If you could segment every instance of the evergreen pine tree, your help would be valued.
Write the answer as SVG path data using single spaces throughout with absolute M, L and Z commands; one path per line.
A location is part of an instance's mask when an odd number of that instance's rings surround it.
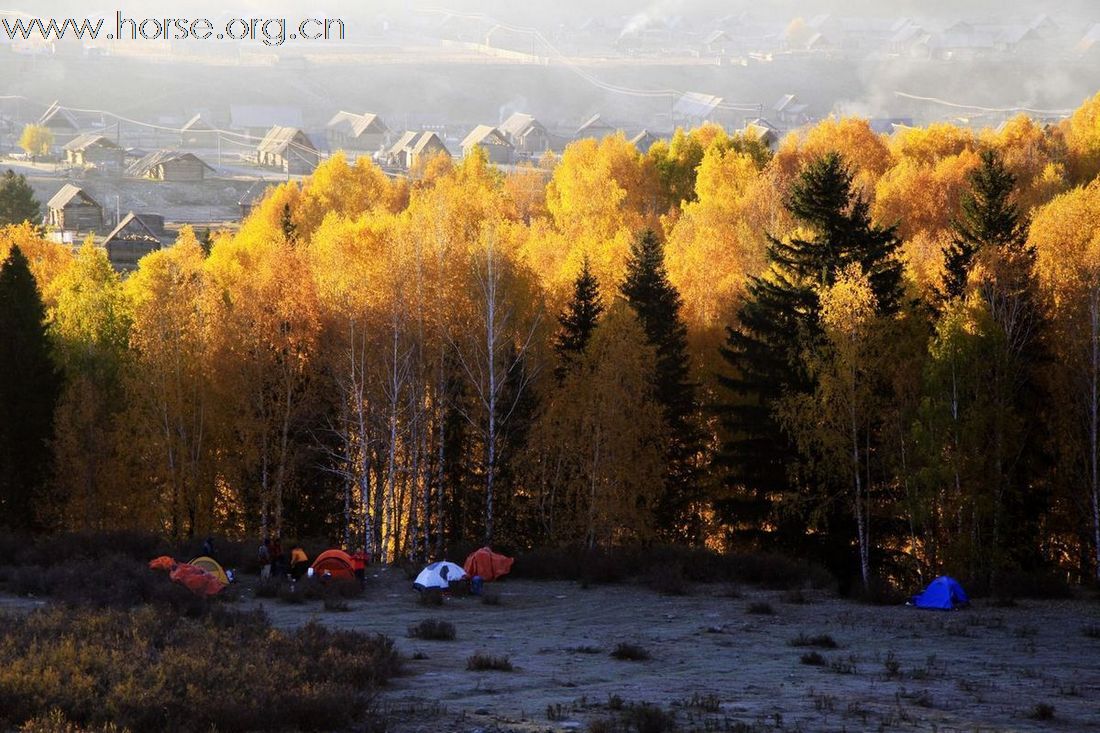
M 717 459 L 725 471 L 730 497 L 717 507 L 724 521 L 735 526 L 747 524 L 759 527 L 766 519 L 777 523 L 779 540 L 793 546 L 803 542 L 807 517 L 788 512 L 777 515 L 771 497 L 814 491 L 798 473 L 799 453 L 790 436 L 780 426 L 774 411 L 779 398 L 812 391 L 814 386 L 804 361 L 807 350 L 821 340 L 819 289 L 833 284 L 839 272 L 850 264 L 858 262 L 868 279 L 882 315 L 894 313 L 900 308 L 902 267 L 894 255 L 900 243 L 893 227 L 879 228 L 871 224 L 868 205 L 852 188 L 852 177 L 839 154 L 831 153 L 808 164 L 794 184 L 786 206 L 795 219 L 814 235 L 809 240 L 796 237 L 784 242 L 771 237 L 767 251 L 770 267 L 765 275 L 751 279 L 735 328 L 727 328 L 727 339 L 721 353 L 731 372 L 718 380 L 731 396 L 720 408 L 720 418 L 727 436 Z
M 987 246 L 1017 251 L 1022 254 L 1026 237 L 1026 229 L 1016 206 L 1011 200 L 1016 178 L 1006 169 L 997 151 L 988 149 L 981 152 L 981 165 L 970 174 L 970 190 L 964 193 L 962 201 L 962 216 L 953 222 L 954 234 L 952 242 L 944 248 L 945 267 L 941 297 L 944 301 L 957 298 L 965 294 L 974 259 L 979 249 Z
M 49 346 L 44 323 L 45 311 L 26 258 L 16 245 L 0 268 L 0 527 L 23 530 L 35 528 L 36 500 L 41 494 L 49 473 L 54 412 L 60 388 L 60 379 L 49 355 Z
M 15 174 L 10 168 L 0 179 L 0 225 L 19 224 L 27 221 L 36 225 L 40 223 L 41 212 L 39 203 L 35 198 L 33 190 L 26 181 L 25 176 Z
M 555 340 L 555 349 L 559 362 L 555 372 L 559 382 L 565 376 L 578 357 L 583 354 L 604 310 L 597 280 L 591 271 L 589 259 L 585 256 L 581 271 L 574 282 L 574 294 L 565 311 L 558 316 L 560 329 Z
M 293 220 L 290 204 L 286 203 L 283 208 L 280 225 L 280 227 L 286 241 L 291 244 L 295 244 L 297 237 L 297 227 Z
M 695 385 L 690 379 L 690 363 L 687 348 L 687 328 L 680 314 L 682 303 L 681 295 L 669 281 L 664 262 L 664 247 L 652 230 L 645 230 L 632 243 L 621 292 L 638 316 L 650 345 L 656 350 L 655 395 L 662 409 L 668 434 L 665 486 L 658 508 L 658 524 L 669 538 L 696 540 L 702 530 L 691 505 L 698 499 L 697 457 L 701 450 L 702 436 L 696 421 Z

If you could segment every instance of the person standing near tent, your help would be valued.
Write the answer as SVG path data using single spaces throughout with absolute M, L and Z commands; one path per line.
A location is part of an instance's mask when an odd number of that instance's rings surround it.
M 261 580 L 266 580 L 270 579 L 272 570 L 271 561 L 271 541 L 269 537 L 265 537 L 258 549 L 258 559 L 260 567 L 260 574 Z
M 305 574 L 309 566 L 308 556 L 300 545 L 295 545 L 291 551 L 290 562 L 290 573 L 293 580 L 298 580 Z
M 350 556 L 353 563 L 353 568 L 356 578 L 362 583 L 365 579 L 365 572 L 366 566 L 369 562 L 369 557 L 366 552 L 364 547 L 360 546 L 355 553 Z

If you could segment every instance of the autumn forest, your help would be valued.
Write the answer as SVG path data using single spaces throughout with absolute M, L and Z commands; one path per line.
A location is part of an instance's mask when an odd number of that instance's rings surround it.
M 146 256 L 135 272 L 121 277 L 91 242 L 74 250 L 49 242 L 31 222 L 0 228 L 0 525 L 27 532 L 136 529 L 182 538 L 202 535 L 322 537 L 385 560 L 439 558 L 448 547 L 487 543 L 516 553 L 542 547 L 610 548 L 655 543 L 772 551 L 821 561 L 853 587 L 943 570 L 989 588 L 1010 573 L 1045 573 L 1084 583 L 1100 575 L 1100 94 L 1056 126 L 1021 116 L 981 132 L 941 123 L 879 136 L 861 119 L 831 119 L 786 137 L 774 151 L 711 125 L 679 133 L 642 154 L 620 135 L 576 142 L 559 155 L 504 173 L 477 156 L 426 160 L 405 178 L 389 178 L 368 160 L 333 156 L 304 181 L 275 185 L 235 232 L 182 231 L 175 245 Z

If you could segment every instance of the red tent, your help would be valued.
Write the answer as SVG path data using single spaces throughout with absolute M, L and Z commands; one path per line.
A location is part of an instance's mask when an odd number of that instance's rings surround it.
M 167 556 L 161 556 L 149 562 L 150 569 L 168 571 L 170 579 L 185 586 L 193 593 L 200 596 L 212 596 L 222 591 L 227 586 L 214 575 L 197 566 L 186 563 L 177 563 L 171 558 Z
M 312 566 L 315 576 L 323 576 L 327 573 L 335 579 L 355 580 L 355 561 L 345 552 L 338 549 L 331 549 L 323 552 L 316 558 Z
M 498 553 L 493 553 L 489 547 L 482 547 L 469 555 L 464 564 L 464 569 L 468 577 L 479 576 L 486 582 L 490 582 L 510 572 L 514 559 Z

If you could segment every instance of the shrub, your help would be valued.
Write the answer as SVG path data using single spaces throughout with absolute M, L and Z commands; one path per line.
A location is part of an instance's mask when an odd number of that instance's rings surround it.
M 811 651 L 801 655 L 800 662 L 805 665 L 816 666 L 823 666 L 826 664 L 826 660 L 821 654 L 816 651 Z
M 748 606 L 747 611 L 749 614 L 760 615 L 774 615 L 775 611 L 771 604 L 766 602 L 754 602 Z
M 197 621 L 146 607 L 130 611 L 81 608 L 49 608 L 9 619 L 0 629 L 0 731 L 29 722 L 40 727 L 53 716 L 62 731 L 70 720 L 76 729 L 101 730 L 110 723 L 135 732 L 171 730 L 322 730 L 360 728 L 369 721 L 371 692 L 400 671 L 400 659 L 390 639 L 345 631 L 332 631 L 313 623 L 289 633 L 272 629 L 263 614 L 239 614 L 218 607 Z
M 495 656 L 482 653 L 477 653 L 467 658 L 467 670 L 474 671 L 513 671 L 513 666 L 507 656 Z
M 281 582 L 274 578 L 269 578 L 260 580 L 255 589 L 255 596 L 258 598 L 269 598 L 273 599 L 279 597 L 280 588 Z
M 425 619 L 418 624 L 408 627 L 408 637 L 426 640 L 432 640 L 449 641 L 455 639 L 456 633 L 454 625 L 446 621 L 434 619 Z
M 1082 628 L 1082 633 L 1085 637 L 1093 639 L 1100 639 L 1100 625 L 1090 625 Z
M 434 588 L 429 588 L 420 592 L 417 599 L 419 605 L 427 607 L 439 607 L 443 605 L 443 595 L 440 589 Z
M 676 723 L 674 714 L 654 705 L 643 704 L 630 706 L 623 717 L 631 728 L 639 733 L 668 733 L 676 729 Z
M 651 655 L 644 647 L 631 643 L 623 642 L 616 645 L 610 654 L 613 658 L 626 661 L 645 661 L 650 659 Z
M 1054 719 L 1055 715 L 1055 709 L 1053 705 L 1046 703 L 1039 703 L 1033 707 L 1028 716 L 1030 718 L 1037 721 L 1049 721 Z
M 329 596 L 324 599 L 323 606 L 326 611 L 333 612 L 347 612 L 351 611 L 349 603 L 338 596 Z
M 788 642 L 790 646 L 797 647 L 812 647 L 824 649 L 834 649 L 838 647 L 837 643 L 829 634 L 821 634 L 810 637 L 800 633 L 799 636 L 792 639 Z

